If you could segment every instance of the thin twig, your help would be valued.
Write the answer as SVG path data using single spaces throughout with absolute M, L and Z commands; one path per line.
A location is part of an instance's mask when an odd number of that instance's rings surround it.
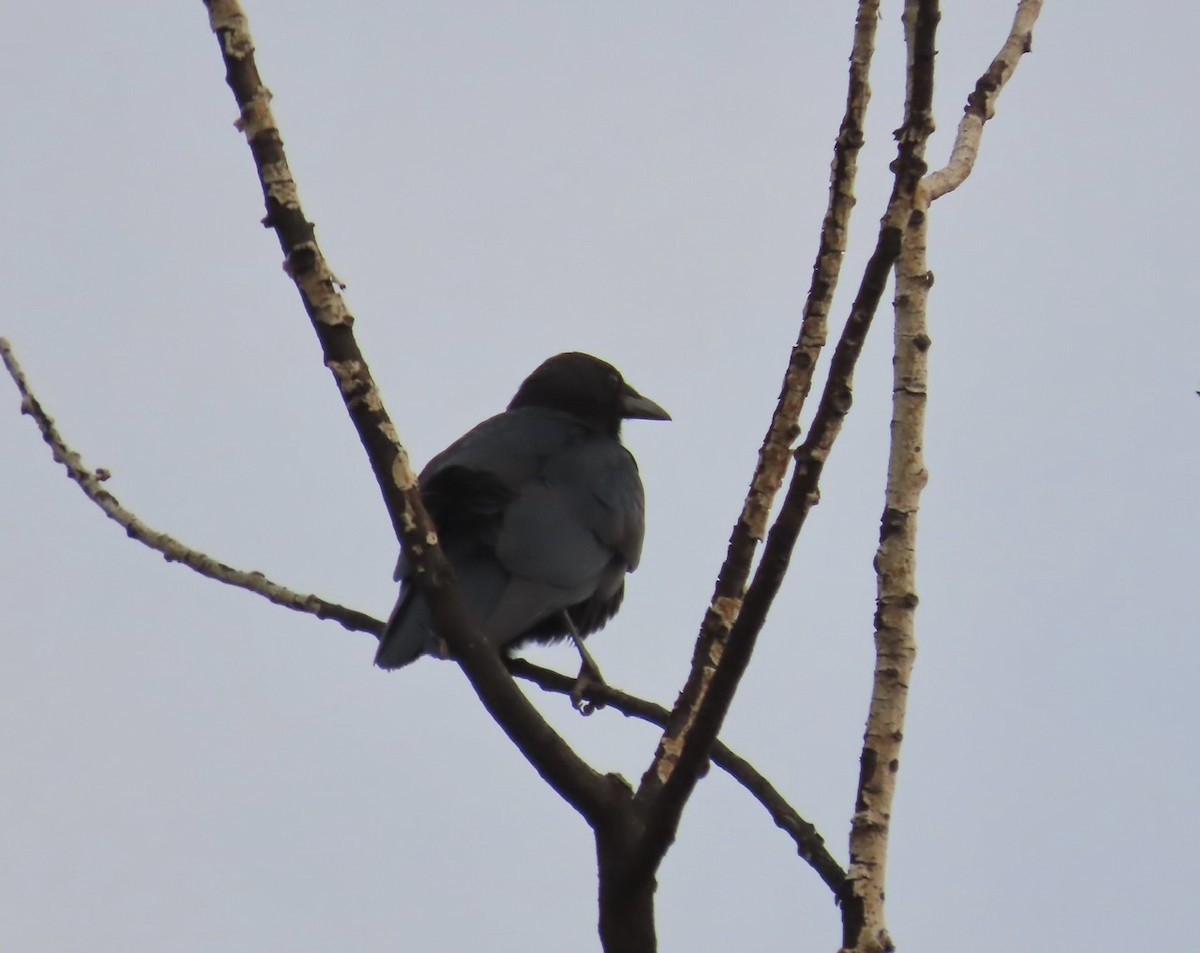
M 281 606 L 336 621 L 349 630 L 377 633 L 379 623 L 369 615 L 310 594 L 297 593 L 273 582 L 260 572 L 236 569 L 184 544 L 167 534 L 153 529 L 120 503 L 102 484 L 111 476 L 105 471 L 93 471 L 83 464 L 80 454 L 72 449 L 60 435 L 53 420 L 33 393 L 8 341 L 0 338 L 0 355 L 21 396 L 21 411 L 33 419 L 57 462 L 63 465 L 68 475 L 91 501 L 124 529 L 129 537 L 159 552 L 167 561 L 180 563 L 211 579 L 255 593 Z

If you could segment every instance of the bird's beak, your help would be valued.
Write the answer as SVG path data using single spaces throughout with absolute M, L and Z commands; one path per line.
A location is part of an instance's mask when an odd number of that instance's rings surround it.
M 653 401 L 643 396 L 626 384 L 620 402 L 621 417 L 627 419 L 671 420 L 671 416 L 659 405 Z

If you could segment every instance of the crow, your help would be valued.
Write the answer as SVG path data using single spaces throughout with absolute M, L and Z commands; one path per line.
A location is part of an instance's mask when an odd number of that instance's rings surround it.
M 546 360 L 523 381 L 505 412 L 482 422 L 433 458 L 419 476 L 419 487 L 469 611 L 490 643 L 500 650 L 510 650 L 526 642 L 552 643 L 571 636 L 595 677 L 599 677 L 580 640 L 604 626 L 622 604 L 626 574 L 638 566 L 644 532 L 644 494 L 636 462 L 619 438 L 623 419 L 670 420 L 668 412 L 629 386 L 613 366 L 588 354 L 569 351 Z M 401 582 L 399 598 L 381 637 L 374 663 L 384 669 L 399 669 L 424 654 L 445 654 L 410 564 L 402 552 L 394 578 Z

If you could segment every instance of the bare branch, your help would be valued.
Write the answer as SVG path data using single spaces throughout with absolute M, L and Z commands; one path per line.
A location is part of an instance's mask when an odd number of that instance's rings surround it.
M 781 392 L 759 455 L 755 473 L 718 582 L 718 596 L 740 592 L 747 579 L 755 545 L 765 538 L 769 510 L 782 483 L 799 429 L 799 418 L 810 390 L 819 354 L 827 339 L 829 313 L 847 246 L 857 170 L 857 156 L 864 142 L 864 121 L 870 98 L 869 73 L 879 15 L 879 0 L 861 0 L 858 6 L 850 62 L 846 108 L 834 147 L 827 208 L 822 224 L 819 247 L 804 308 L 798 340 L 791 353 Z
M 893 411 L 885 505 L 875 563 L 877 578 L 877 606 L 875 618 L 876 664 L 860 766 L 860 777 L 850 837 L 850 891 L 844 904 L 844 948 L 859 953 L 882 953 L 894 948 L 886 927 L 885 904 L 887 851 L 910 679 L 917 649 L 915 635 L 917 517 L 921 493 L 927 481 L 922 449 L 927 389 L 927 353 L 931 344 L 926 321 L 927 298 L 934 277 L 928 269 L 926 251 L 929 203 L 965 181 L 973 166 L 983 126 L 992 113 L 994 98 L 1030 45 L 1033 25 L 1041 8 L 1040 0 L 1021 0 L 1008 41 L 970 96 L 949 166 L 926 177 L 914 193 L 904 226 L 896 269 Z M 905 15 L 910 77 L 926 72 L 920 63 L 929 57 L 928 77 L 932 82 L 932 33 L 926 43 L 920 23 L 928 16 L 920 0 L 908 0 Z M 910 87 L 910 110 L 920 105 L 912 100 Z
M 977 157 L 985 123 L 993 117 L 996 98 L 1015 70 L 1022 55 L 1032 50 L 1032 33 L 1044 0 L 1020 0 L 1010 33 L 1000 51 L 978 81 L 974 90 L 968 97 L 963 117 L 959 125 L 950 158 L 945 167 L 930 174 L 924 184 L 930 202 L 955 189 L 963 183 L 972 171 Z
M 875 563 L 878 580 L 877 608 L 875 618 L 876 660 L 872 693 L 860 765 L 860 777 L 850 837 L 852 897 L 861 908 L 861 927 L 854 950 L 869 953 L 892 950 L 885 919 L 886 859 L 909 682 L 916 652 L 914 617 L 917 601 L 915 574 L 917 513 L 920 493 L 927 479 L 921 448 L 926 398 L 926 354 L 931 343 L 925 325 L 925 301 L 932 278 L 925 266 L 926 212 L 928 205 L 920 188 L 902 240 L 902 251 L 896 266 L 896 318 L 892 432 L 885 505 Z
M 659 758 L 643 778 L 637 799 L 650 801 L 659 787 L 662 792 L 652 810 L 647 810 L 645 845 L 647 860 L 670 843 L 695 776 L 707 756 L 707 745 L 715 738 L 789 564 L 791 553 L 808 513 L 819 498 L 818 486 L 823 467 L 852 402 L 853 373 L 900 247 L 900 236 L 913 196 L 926 169 L 923 159 L 924 144 L 934 127 L 928 103 L 932 97 L 932 36 L 937 16 L 934 3 L 931 23 L 926 23 L 929 47 L 920 70 L 909 72 L 910 102 L 921 107 L 907 109 L 904 123 L 897 132 L 898 152 L 892 167 L 897 177 L 872 256 L 867 266 L 848 319 L 832 358 L 829 376 L 808 437 L 795 454 L 796 466 L 780 512 L 768 535 L 762 558 L 727 639 L 704 644 L 708 654 L 698 663 L 702 675 L 685 688 L 659 750 Z
M 646 864 L 656 864 L 672 839 L 681 811 L 704 765 L 752 647 L 752 641 L 744 645 L 744 661 L 730 661 L 727 652 L 731 631 L 739 615 L 755 550 L 765 536 L 768 513 L 784 477 L 799 430 L 799 416 L 809 392 L 817 359 L 827 337 L 827 318 L 845 252 L 859 149 L 863 143 L 863 124 L 870 97 L 869 66 L 873 55 L 879 4 L 876 0 L 860 0 L 851 52 L 846 109 L 834 149 L 828 204 L 798 340 L 792 351 L 781 392 L 760 453 L 743 510 L 735 526 L 711 602 L 701 626 L 689 676 L 649 768 L 644 775 L 636 797 L 649 816 L 642 856 Z M 675 780 L 669 800 L 659 797 L 682 765 L 686 769 Z M 712 686 L 724 684 L 718 700 L 709 702 Z
M 436 530 L 421 500 L 414 473 L 353 334 L 353 319 L 341 295 L 341 286 L 317 245 L 314 226 L 305 217 L 270 106 L 270 95 L 259 74 L 245 14 L 237 0 L 206 0 L 211 26 L 219 44 L 229 86 L 241 111 L 238 125 L 245 135 L 257 169 L 266 208 L 265 224 L 275 231 L 285 258 L 285 269 L 294 281 L 344 403 L 365 450 L 394 527 L 416 571 L 416 580 L 426 593 L 434 621 L 488 711 L 544 779 L 594 825 L 609 816 L 628 795 L 628 787 L 616 777 L 599 775 L 551 728 L 512 680 L 496 651 L 483 638 L 464 606 L 450 567 L 437 542 Z
M 128 536 L 161 553 L 167 561 L 180 563 L 209 578 L 256 593 L 278 605 L 338 622 L 347 629 L 378 634 L 379 621 L 364 613 L 323 599 L 315 595 L 297 593 L 273 582 L 260 572 L 236 569 L 184 544 L 167 534 L 153 529 L 125 507 L 102 484 L 110 477 L 106 471 L 92 471 L 83 464 L 80 454 L 71 449 L 59 433 L 54 422 L 33 393 L 8 341 L 0 338 L 0 355 L 21 396 L 21 411 L 33 418 L 56 461 L 63 465 L 68 475 L 105 514 L 125 529 Z
M 237 124 L 249 144 L 261 184 L 266 208 L 265 226 L 274 229 L 285 256 L 284 269 L 294 282 L 322 347 L 325 364 L 330 369 L 373 468 L 398 538 L 409 543 L 417 553 L 425 551 L 427 541 L 436 534 L 416 491 L 416 477 L 352 332 L 354 320 L 341 293 L 342 288 L 316 242 L 314 225 L 305 218 L 284 150 L 281 136 L 270 107 L 271 96 L 258 73 L 246 18 L 237 0 L 206 0 L 212 29 L 218 39 L 227 73 L 226 78 L 241 111 Z M 431 564 L 427 567 L 431 576 L 443 567 Z
M 32 417 L 57 462 L 63 464 L 69 476 L 102 511 L 126 530 L 127 535 L 161 553 L 168 562 L 178 562 L 215 581 L 243 588 L 281 606 L 339 622 L 347 629 L 379 635 L 384 623 L 368 614 L 307 594 L 299 594 L 270 581 L 261 572 L 237 570 L 148 526 L 120 503 L 101 484 L 109 478 L 105 471 L 92 471 L 83 465 L 80 455 L 69 447 L 33 392 L 7 340 L 0 337 L 0 357 L 21 394 L 21 412 Z M 748 790 L 766 808 L 777 825 L 795 840 L 798 854 L 811 865 L 836 894 L 845 883 L 845 872 L 826 848 L 822 837 L 753 766 L 718 741 L 713 748 L 712 759 Z M 664 707 L 599 683 L 586 689 L 583 697 L 599 706 L 605 706 L 656 725 L 665 726 L 670 712 Z M 520 659 L 509 660 L 508 670 L 550 692 L 570 696 L 576 685 L 575 679 Z
M 813 825 L 802 817 L 761 773 L 718 739 L 711 750 L 712 760 L 752 794 L 768 812 L 778 827 L 790 836 L 796 844 L 798 855 L 812 867 L 835 894 L 840 896 L 846 882 L 846 873 L 826 847 L 824 839 Z M 583 690 L 583 698 L 598 708 L 612 708 L 629 717 L 633 717 L 664 728 L 670 716 L 669 710 L 663 706 L 602 684 L 591 684 Z M 509 670 L 517 677 L 527 679 L 547 691 L 570 697 L 577 686 L 574 678 L 534 664 L 524 659 L 509 659 Z

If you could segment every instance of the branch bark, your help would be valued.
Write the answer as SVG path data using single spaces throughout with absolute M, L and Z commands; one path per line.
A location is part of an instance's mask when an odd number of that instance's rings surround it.
M 895 406 L 904 410 L 894 412 L 888 482 L 888 506 L 882 538 L 887 539 L 888 559 L 894 560 L 885 581 L 881 568 L 876 625 L 876 686 L 861 760 L 859 785 L 851 836 L 851 862 L 847 895 L 843 900 L 843 953 L 890 953 L 894 948 L 884 921 L 884 872 L 892 789 L 881 790 L 893 782 L 898 761 L 886 757 L 893 750 L 881 745 L 872 726 L 877 699 L 902 721 L 905 691 L 913 654 L 911 622 L 916 599 L 911 583 L 912 554 L 909 550 L 907 568 L 895 564 L 893 555 L 904 540 L 915 542 L 915 501 L 925 478 L 919 455 L 920 420 L 911 416 L 914 403 L 924 401 L 923 359 L 929 343 L 926 336 L 920 349 L 915 338 L 905 340 L 902 354 L 897 327 Z M 898 186 L 903 180 L 895 210 L 902 227 L 896 302 L 906 299 L 923 310 L 924 298 L 917 299 L 915 285 L 929 280 L 924 270 L 914 272 L 923 262 L 924 203 L 921 194 L 925 147 L 934 128 L 932 102 L 937 30 L 940 14 L 938 0 L 906 0 L 903 18 L 907 53 L 905 122 L 898 133 L 902 149 L 896 165 Z M 906 480 L 902 503 L 912 505 L 908 537 L 903 529 L 894 530 L 888 516 L 899 479 Z M 913 329 L 911 309 L 907 315 L 906 333 Z M 897 412 L 906 416 L 908 423 L 897 424 Z M 889 739 L 898 748 L 901 734 Z
M 684 805 L 700 776 L 753 648 L 754 639 L 733 636 L 741 612 L 754 553 L 766 534 L 767 516 L 784 477 L 799 430 L 799 416 L 811 387 L 816 362 L 827 336 L 827 316 L 840 273 L 854 200 L 853 190 L 866 110 L 870 99 L 869 68 L 874 49 L 879 3 L 875 0 L 859 0 L 851 52 L 846 109 L 834 149 L 828 204 L 798 339 L 792 350 L 780 395 L 765 438 L 743 509 L 733 530 L 725 559 L 699 633 L 688 679 L 675 706 L 651 764 L 641 781 L 635 801 L 645 816 L 646 832 L 638 845 L 640 870 L 653 871 L 673 841 Z
M 984 125 L 993 117 L 997 97 L 1014 72 L 1022 55 L 1031 51 L 1033 28 L 1043 7 L 1043 0 L 1020 0 L 1009 35 L 999 52 L 977 82 L 975 89 L 969 94 L 947 165 L 926 177 L 925 189 L 930 203 L 960 186 L 972 172 L 981 142 Z
M 892 809 L 904 730 L 909 685 L 916 652 L 916 538 L 920 495 L 928 479 L 923 456 L 925 406 L 927 402 L 927 357 L 931 342 L 927 327 L 927 299 L 934 280 L 927 263 L 928 212 L 931 201 L 962 184 L 973 168 L 984 123 L 993 115 L 995 96 L 1010 77 L 1022 53 L 1031 49 L 1032 30 L 1041 6 L 1040 0 L 1021 0 L 1008 39 L 972 92 L 947 166 L 923 178 L 911 196 L 896 267 L 893 404 L 888 474 L 876 566 L 875 671 L 860 764 L 860 776 L 850 836 L 849 890 L 843 905 L 843 953 L 887 953 L 895 948 L 886 926 L 886 867 Z M 908 0 L 904 16 L 909 58 L 909 113 L 930 109 L 925 86 L 932 90 L 934 34 L 924 25 L 937 22 L 937 3 Z M 917 147 L 923 155 L 924 137 Z
M 482 639 L 459 597 L 449 565 L 438 545 L 435 529 L 421 501 L 414 473 L 352 331 L 353 318 L 341 294 L 341 286 L 317 244 L 314 227 L 304 214 L 270 106 L 271 97 L 258 72 L 246 17 L 237 0 L 204 0 L 226 69 L 226 79 L 241 112 L 237 125 L 246 136 L 262 188 L 266 210 L 265 224 L 275 231 L 285 258 L 285 269 L 296 286 L 349 415 L 367 455 L 396 532 L 416 568 L 416 578 L 426 592 L 435 623 L 487 710 L 547 783 L 594 826 L 630 802 L 629 786 L 615 775 L 601 775 L 580 758 L 546 722 L 512 680 L 498 654 Z

